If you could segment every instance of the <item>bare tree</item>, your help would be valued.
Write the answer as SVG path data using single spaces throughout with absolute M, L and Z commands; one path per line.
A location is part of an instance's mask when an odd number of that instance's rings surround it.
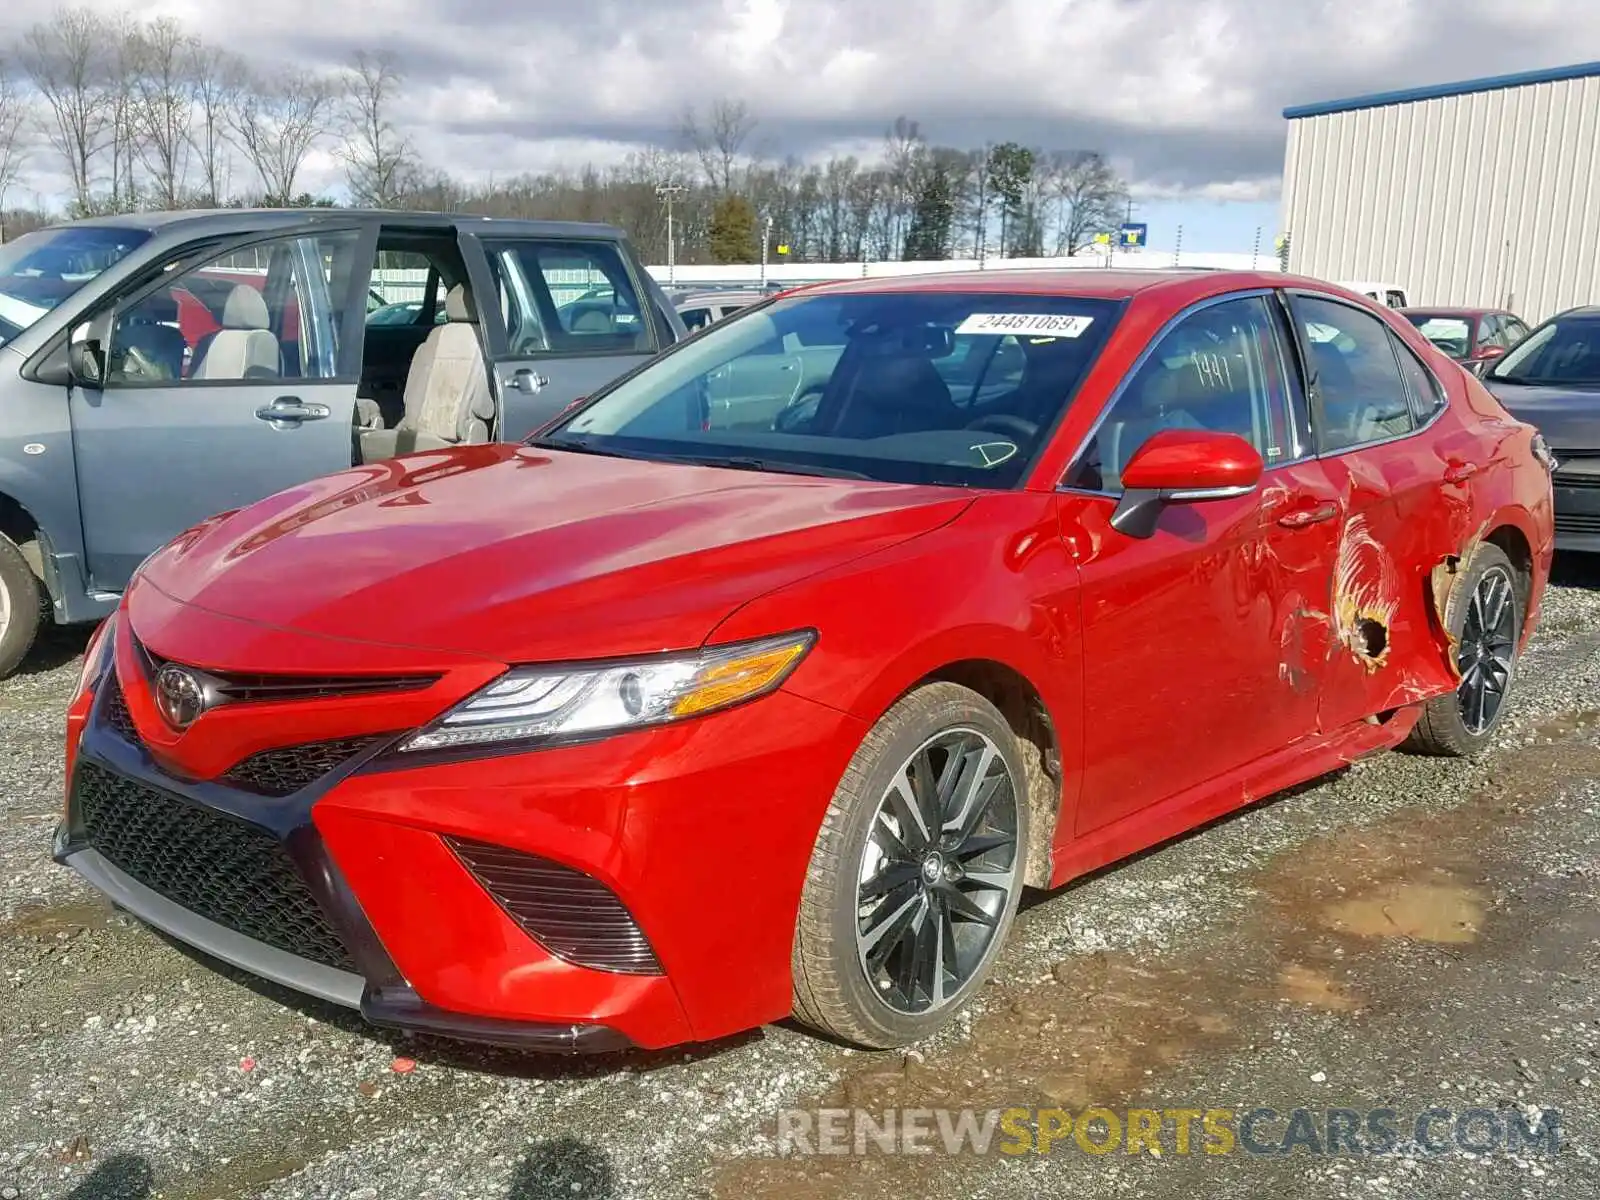
M 19 180 L 25 157 L 24 131 L 30 113 L 26 98 L 18 86 L 10 65 L 6 60 L 0 58 L 0 214 L 4 213 L 5 194 Z
M 697 117 L 692 107 L 686 109 L 682 123 L 682 135 L 698 158 L 712 188 L 726 195 L 733 190 L 733 176 L 740 154 L 757 124 L 757 120 L 743 101 L 721 99 L 714 102 L 703 124 Z
M 295 197 L 295 182 L 314 145 L 331 131 L 336 105 L 335 91 L 327 79 L 304 71 L 286 73 L 271 84 L 259 82 L 245 90 L 232 116 L 232 127 L 241 150 L 258 173 L 268 203 L 290 205 Z
M 1110 232 L 1125 217 L 1128 194 L 1126 184 L 1098 152 L 1072 152 L 1059 156 L 1054 185 L 1057 210 L 1056 250 L 1058 254 L 1074 255 L 1091 243 L 1093 236 L 1101 232 Z
M 113 118 L 108 82 L 111 71 L 107 51 L 106 21 L 88 9 L 72 8 L 57 11 L 49 22 L 33 26 L 23 37 L 21 59 L 24 70 L 48 111 L 43 128 L 50 143 L 62 158 L 73 193 L 74 209 L 83 214 L 94 209 L 93 189 L 99 162 L 107 147 Z
M 112 211 L 132 210 L 140 206 L 137 169 L 143 151 L 144 135 L 139 119 L 139 96 L 137 83 L 141 69 L 140 60 L 142 52 L 139 27 L 128 13 L 119 13 L 104 22 L 104 50 L 107 67 L 105 86 L 109 116 L 110 187 L 107 207 Z
M 156 200 L 167 210 L 178 208 L 185 197 L 193 142 L 191 136 L 195 105 L 195 84 L 192 68 L 199 41 L 172 19 L 163 16 L 136 33 L 134 44 L 135 59 L 133 119 L 142 160 L 151 177 Z
M 359 51 L 344 78 L 343 115 L 346 132 L 341 155 L 346 165 L 346 174 L 352 197 L 357 204 L 388 208 L 396 205 L 415 180 L 414 150 L 408 138 L 397 132 L 390 118 L 405 79 L 395 59 L 387 53 L 373 55 Z
M 220 206 L 228 192 L 232 159 L 230 137 L 236 111 L 249 74 L 243 62 L 227 52 L 196 41 L 191 44 L 185 69 L 192 86 L 192 118 L 189 130 L 190 147 L 198 157 L 205 203 Z

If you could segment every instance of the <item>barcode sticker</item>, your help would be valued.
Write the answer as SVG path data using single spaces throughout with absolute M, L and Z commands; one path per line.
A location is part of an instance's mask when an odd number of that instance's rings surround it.
M 972 313 L 955 330 L 955 334 L 982 335 L 1000 335 L 1011 334 L 1041 337 L 1078 337 L 1090 327 L 1094 318 L 1079 315 L 1015 313 Z

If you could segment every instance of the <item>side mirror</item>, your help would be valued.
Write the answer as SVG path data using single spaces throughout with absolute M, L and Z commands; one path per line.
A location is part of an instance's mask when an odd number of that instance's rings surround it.
M 1153 534 L 1161 511 L 1167 504 L 1199 502 L 1243 496 L 1256 488 L 1265 467 L 1258 451 L 1238 435 L 1199 430 L 1167 429 L 1154 434 L 1140 446 L 1120 473 L 1124 491 L 1110 522 L 1113 528 L 1128 536 L 1146 538 Z
M 88 338 L 69 343 L 67 359 L 73 381 L 93 387 L 100 387 L 104 381 L 105 355 L 99 339 Z

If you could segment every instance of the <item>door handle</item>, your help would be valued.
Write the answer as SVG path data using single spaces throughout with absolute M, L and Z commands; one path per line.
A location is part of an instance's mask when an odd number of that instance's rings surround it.
M 1443 474 L 1444 483 L 1454 485 L 1464 483 L 1475 475 L 1483 468 L 1478 464 L 1455 461 L 1448 464 Z
M 1289 528 L 1300 528 L 1334 518 L 1339 512 L 1339 505 L 1333 501 L 1326 501 L 1310 507 L 1296 509 L 1278 517 L 1277 521 L 1279 525 Z
M 325 419 L 331 415 L 331 408 L 321 404 L 305 404 L 298 397 L 287 396 L 276 399 L 272 404 L 256 409 L 255 418 L 271 423 L 276 428 L 288 428 L 306 421 Z
M 528 368 L 524 368 L 515 370 L 510 381 L 510 386 L 531 395 L 536 394 L 550 383 L 548 378 Z

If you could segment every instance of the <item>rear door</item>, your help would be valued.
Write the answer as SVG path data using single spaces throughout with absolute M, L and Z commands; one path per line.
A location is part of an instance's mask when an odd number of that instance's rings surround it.
M 1320 698 L 1319 722 L 1329 732 L 1432 693 L 1449 682 L 1428 607 L 1427 571 L 1446 555 L 1457 551 L 1465 531 L 1465 482 L 1484 460 L 1478 435 L 1457 431 L 1416 436 L 1445 413 L 1443 390 L 1417 355 L 1378 316 L 1333 297 L 1301 292 L 1291 300 L 1312 377 L 1312 420 L 1316 448 L 1344 507 L 1328 611 L 1334 643 Z
M 95 589 L 120 591 L 143 558 L 185 528 L 218 511 L 241 506 L 303 481 L 350 466 L 366 272 L 354 270 L 370 235 L 358 227 L 334 228 L 321 224 L 169 260 L 161 274 L 142 277 L 72 332 L 73 341 L 98 341 L 106 364 L 100 387 L 73 385 L 69 403 L 89 575 Z M 210 321 L 181 328 L 179 305 L 204 304 Z
M 637 275 L 623 244 L 614 240 L 463 233 L 462 239 L 476 296 L 489 298 L 479 304 L 479 313 L 503 417 L 502 440 L 519 441 L 568 406 L 650 358 L 671 339 L 674 331 L 654 314 L 649 289 Z

